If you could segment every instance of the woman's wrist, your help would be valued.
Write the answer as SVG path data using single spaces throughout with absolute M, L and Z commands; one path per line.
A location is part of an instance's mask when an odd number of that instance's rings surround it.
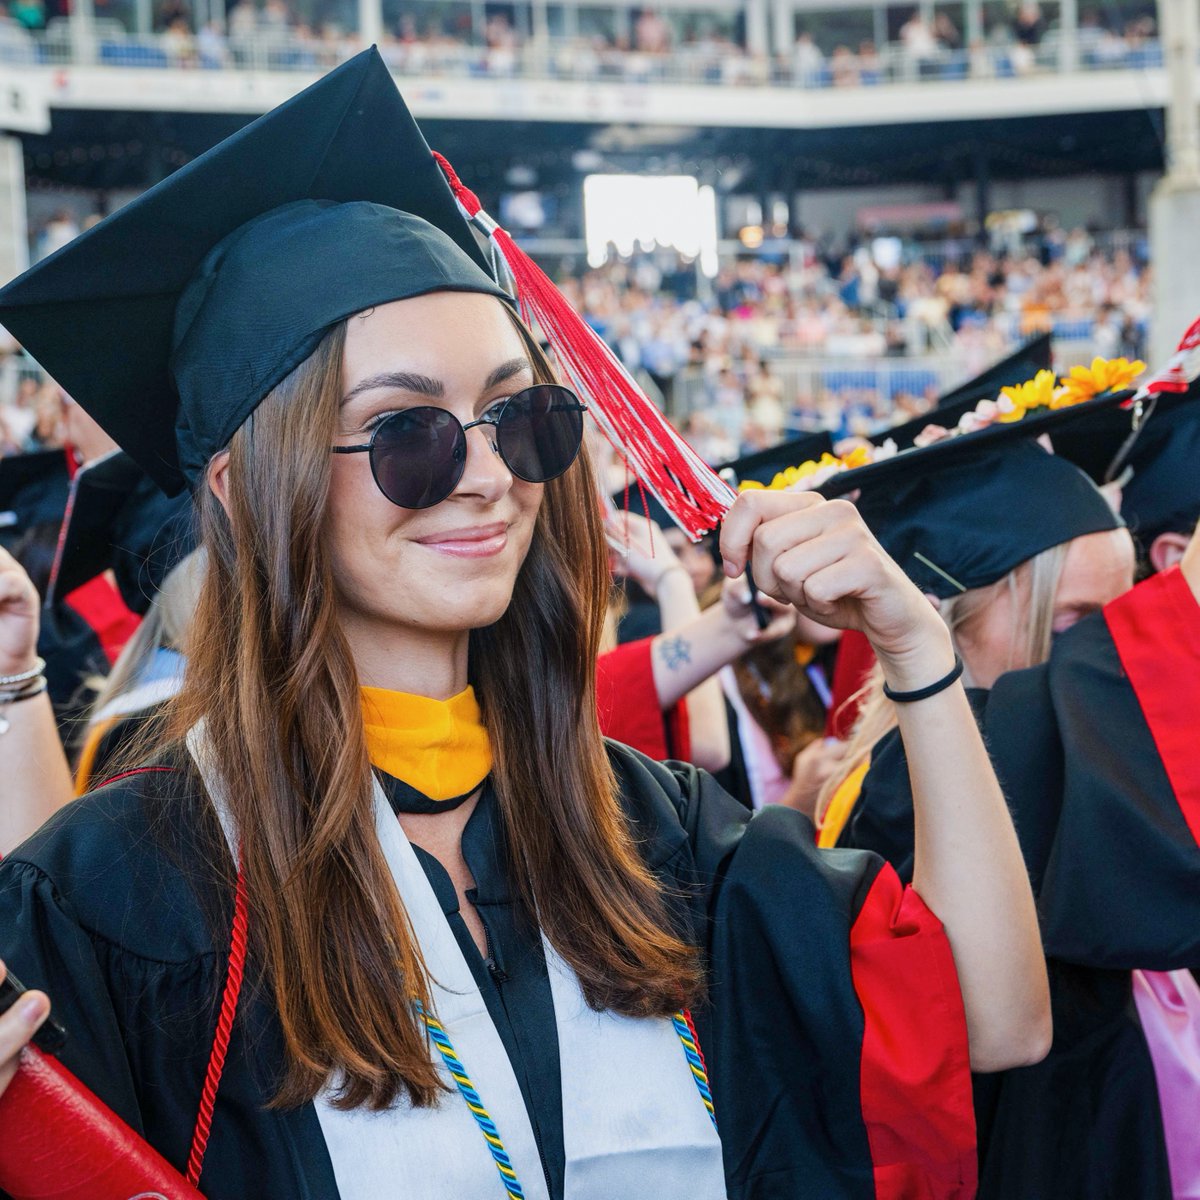
M 884 673 L 884 681 L 893 692 L 902 693 L 917 691 L 926 688 L 942 679 L 955 669 L 957 659 L 949 632 L 939 621 L 937 630 L 932 630 L 911 647 L 888 651 L 875 646 L 876 656 Z
M 652 582 L 652 588 L 656 598 L 665 590 L 676 588 L 682 590 L 686 584 L 687 591 L 694 593 L 694 589 L 689 575 L 681 563 L 676 562 L 667 566 L 663 572 Z

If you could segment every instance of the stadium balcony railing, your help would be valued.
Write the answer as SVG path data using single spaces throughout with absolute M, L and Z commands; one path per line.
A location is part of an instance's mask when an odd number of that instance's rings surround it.
M 943 50 L 918 58 L 900 45 L 888 45 L 869 57 L 837 54 L 818 66 L 797 70 L 787 54 L 772 57 L 723 48 L 718 52 L 683 45 L 663 55 L 598 47 L 584 40 L 553 40 L 502 49 L 452 42 L 383 42 L 381 52 L 397 74 L 445 78 L 502 78 L 819 89 L 1015 78 L 1060 73 L 1154 69 L 1163 65 L 1162 47 L 1157 41 L 1117 42 L 1099 49 L 1047 35 L 1039 46 L 988 45 L 967 50 Z M 215 70 L 316 71 L 330 68 L 361 49 L 358 39 L 327 40 L 300 36 L 290 31 L 183 41 L 174 34 L 130 34 L 118 22 L 99 19 L 86 31 L 71 27 L 70 19 L 56 19 L 34 34 L 13 22 L 0 19 L 0 65 L 102 65 L 156 69 L 176 67 Z

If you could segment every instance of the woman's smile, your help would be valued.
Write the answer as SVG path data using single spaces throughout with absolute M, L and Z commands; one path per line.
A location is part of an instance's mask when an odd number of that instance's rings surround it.
M 482 558 L 494 556 L 502 552 L 508 544 L 508 524 L 502 521 L 488 524 L 440 531 L 415 539 L 416 543 L 441 554 L 466 558 Z

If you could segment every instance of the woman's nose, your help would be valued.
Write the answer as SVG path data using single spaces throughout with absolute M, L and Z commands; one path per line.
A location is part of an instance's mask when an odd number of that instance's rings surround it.
M 481 425 L 466 431 L 467 455 L 463 475 L 453 495 L 465 496 L 474 495 L 492 501 L 501 498 L 512 487 L 513 477 L 499 452 L 494 428 L 489 425 Z

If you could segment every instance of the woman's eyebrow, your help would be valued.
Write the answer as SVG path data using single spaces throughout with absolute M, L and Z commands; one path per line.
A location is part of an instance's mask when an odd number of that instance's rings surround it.
M 344 405 L 363 393 L 382 388 L 401 390 L 432 399 L 443 399 L 445 391 L 442 381 L 418 373 L 403 371 L 394 371 L 376 374 L 355 385 L 341 400 Z M 528 359 L 520 356 L 507 361 L 494 369 L 485 381 L 482 391 L 487 392 L 523 372 L 533 372 Z
M 527 358 L 523 357 L 517 357 L 507 361 L 493 370 L 488 377 L 482 390 L 487 392 L 523 372 L 532 373 L 532 368 Z
M 394 371 L 377 374 L 362 381 L 353 387 L 343 398 L 342 404 L 346 404 L 362 393 L 380 388 L 390 388 L 406 391 L 433 399 L 441 399 L 444 395 L 444 386 L 441 381 L 421 374 L 403 371 Z

